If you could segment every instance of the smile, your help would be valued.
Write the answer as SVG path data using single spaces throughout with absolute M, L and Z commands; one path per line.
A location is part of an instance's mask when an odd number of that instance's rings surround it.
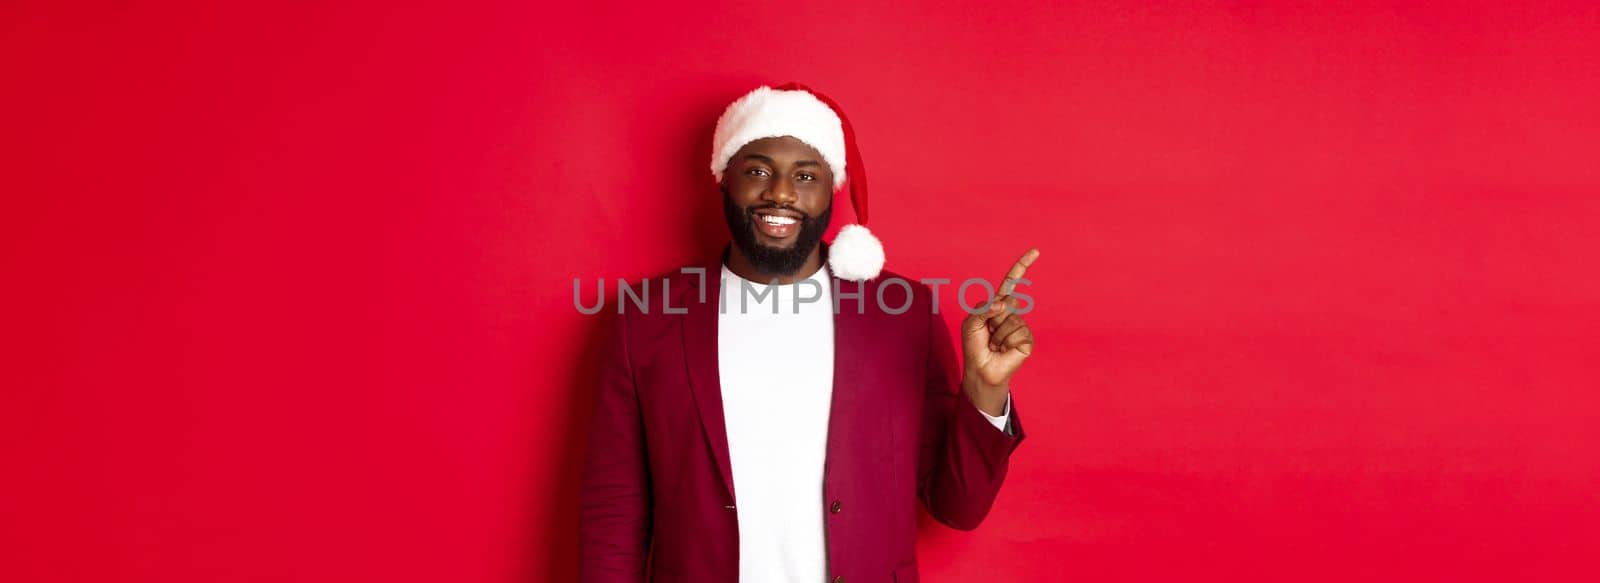
M 763 210 L 755 212 L 755 224 L 757 232 L 770 239 L 782 240 L 791 238 L 798 233 L 801 221 L 800 217 L 777 213 L 780 211 Z

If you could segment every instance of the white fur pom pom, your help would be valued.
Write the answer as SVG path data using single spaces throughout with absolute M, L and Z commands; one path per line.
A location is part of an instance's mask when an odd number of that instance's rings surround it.
M 833 274 L 843 279 L 853 281 L 862 281 L 872 279 L 878 276 L 885 264 L 885 253 L 881 242 L 865 226 L 858 224 L 851 224 L 843 227 L 835 237 L 829 248 L 829 265 Z

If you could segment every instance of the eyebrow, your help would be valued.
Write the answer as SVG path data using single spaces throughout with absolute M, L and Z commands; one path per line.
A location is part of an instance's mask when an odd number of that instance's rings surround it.
M 746 154 L 743 158 L 750 159 L 757 159 L 775 165 L 774 159 L 764 155 L 751 153 L 753 154 Z M 795 163 L 795 166 L 821 166 L 820 162 L 813 160 L 801 160 Z

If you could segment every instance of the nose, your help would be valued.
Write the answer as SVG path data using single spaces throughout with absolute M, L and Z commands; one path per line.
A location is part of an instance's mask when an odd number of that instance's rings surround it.
M 793 204 L 798 198 L 794 184 L 789 179 L 779 178 L 769 182 L 769 186 L 763 193 L 763 199 L 778 205 L 786 205 Z

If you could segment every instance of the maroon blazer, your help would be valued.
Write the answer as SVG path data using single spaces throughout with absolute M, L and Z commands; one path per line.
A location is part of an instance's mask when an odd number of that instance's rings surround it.
M 1014 394 L 1009 415 L 1013 437 L 998 430 L 960 391 L 961 367 L 943 317 L 932 313 L 931 289 L 913 280 L 885 286 L 883 304 L 894 310 L 904 304 L 908 287 L 913 296 L 911 308 L 898 316 L 884 311 L 877 300 L 878 287 L 897 275 L 889 272 L 862 284 L 835 279 L 843 295 L 861 291 L 864 301 L 842 296 L 835 318 L 835 359 L 824 478 L 818 498 L 793 502 L 815 505 L 826 517 L 829 580 L 853 583 L 917 582 L 917 499 L 938 522 L 963 530 L 975 529 L 987 514 L 1006 475 L 1010 453 L 1025 439 Z M 737 494 L 733 489 L 719 379 L 717 344 L 720 260 L 704 264 L 704 275 L 675 273 L 652 279 L 649 314 L 628 303 L 606 345 L 582 481 L 580 509 L 579 580 L 586 583 L 647 581 L 661 583 L 738 581 Z M 663 313 L 663 277 L 670 306 L 683 314 Z

